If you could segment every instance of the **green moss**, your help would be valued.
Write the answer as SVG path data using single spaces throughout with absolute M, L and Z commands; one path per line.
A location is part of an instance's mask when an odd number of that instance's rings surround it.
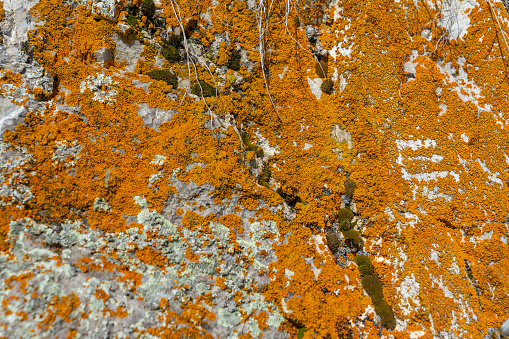
M 127 18 L 127 22 L 131 27 L 136 28 L 138 27 L 138 21 L 136 17 L 131 15 Z
M 343 234 L 345 238 L 345 241 L 346 245 L 353 249 L 355 249 L 358 251 L 362 250 L 364 245 L 363 241 L 360 237 L 360 235 L 358 231 L 354 230 L 346 230 L 348 231 L 343 231 Z
M 163 57 L 169 61 L 179 61 L 181 60 L 181 56 L 178 50 L 174 46 L 170 45 L 166 48 L 163 48 L 162 52 L 161 53 Z
M 269 181 L 270 181 L 271 176 L 271 172 L 269 168 L 265 163 L 263 167 L 263 168 L 258 180 L 259 184 L 265 187 L 270 189 Z
M 379 302 L 374 304 L 376 313 L 381 319 L 382 326 L 386 327 L 385 328 L 393 330 L 396 326 L 396 322 L 393 310 L 391 306 L 384 300 L 383 299 Z
M 176 75 L 174 74 L 169 70 L 152 70 L 149 72 L 145 74 L 155 80 L 159 80 L 164 81 L 169 85 L 172 85 L 175 90 L 178 86 L 178 79 Z
M 343 231 L 344 238 L 348 240 L 349 239 L 355 239 L 359 238 L 359 232 L 355 230 L 349 230 L 344 232 Z
M 192 86 L 191 91 L 191 93 L 198 96 L 209 97 L 215 96 L 216 92 L 214 86 L 211 85 L 204 81 L 199 81 L 199 83 Z
M 327 231 L 326 234 L 327 244 L 332 254 L 336 254 L 340 246 L 341 242 L 341 240 L 337 233 L 336 233 L 332 231 Z
M 347 179 L 345 182 L 344 187 L 345 185 L 345 195 L 346 195 L 351 198 L 353 197 L 354 193 L 354 192 L 357 187 L 355 183 L 352 179 Z
M 333 91 L 334 82 L 332 80 L 328 79 L 327 79 L 323 81 L 321 87 L 321 91 L 327 94 L 331 94 Z
M 138 14 L 139 8 L 134 3 L 130 3 L 125 6 L 125 10 L 127 11 L 130 16 L 137 16 Z
M 362 284 L 364 289 L 370 297 L 372 300 L 373 304 L 379 303 L 383 298 L 383 288 L 381 283 L 377 275 L 376 274 L 373 274 L 362 277 Z
M 244 130 L 241 134 L 241 136 L 243 143 L 246 147 L 247 152 L 248 151 L 252 151 L 257 152 L 258 157 L 259 156 L 263 156 L 263 149 L 262 151 L 259 147 L 252 144 L 249 140 L 249 135 Z M 261 155 L 259 152 L 259 151 L 261 150 Z
M 354 259 L 354 260 L 357 265 L 360 272 L 363 277 L 368 276 L 374 274 L 374 268 L 368 256 L 364 255 L 357 255 Z
M 304 333 L 308 330 L 304 327 L 300 328 L 299 328 L 297 332 L 297 339 L 302 339 L 304 337 Z
M 235 49 L 233 49 L 231 53 L 231 55 L 227 65 L 228 68 L 233 70 L 235 71 L 239 71 L 240 69 L 240 64 L 241 56 L 239 52 Z
M 141 10 L 143 14 L 149 18 L 153 17 L 156 8 L 153 0 L 143 0 L 142 4 L 141 5 Z
M 180 35 L 172 34 L 174 35 L 169 36 L 166 42 L 165 43 L 166 47 L 172 46 L 176 48 L 178 48 L 181 44 L 183 40 L 183 37 Z
M 346 208 L 343 208 L 338 211 L 337 220 L 338 218 L 339 229 L 343 231 L 351 230 L 352 226 L 351 222 L 350 222 L 354 215 L 352 211 Z

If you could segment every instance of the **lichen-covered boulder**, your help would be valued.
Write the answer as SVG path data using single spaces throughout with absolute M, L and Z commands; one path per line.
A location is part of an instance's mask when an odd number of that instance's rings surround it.
M 54 0 L 23 1 L 0 0 L 0 333 L 7 338 L 94 338 L 98 337 L 157 338 L 497 338 L 508 334 L 509 285 L 508 206 L 509 115 L 505 34 L 509 18 L 503 2 L 450 1 L 435 5 L 412 1 L 282 1 L 273 6 L 264 1 Z

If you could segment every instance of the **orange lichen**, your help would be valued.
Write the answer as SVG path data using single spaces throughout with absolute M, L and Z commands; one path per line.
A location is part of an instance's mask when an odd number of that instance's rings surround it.
M 79 307 L 80 303 L 78 296 L 74 293 L 68 294 L 70 295 L 60 297 L 56 296 L 53 296 L 46 316 L 38 325 L 39 328 L 44 328 L 46 331 L 56 320 L 57 316 L 61 318 L 66 322 L 72 321 L 71 315 L 73 311 Z
M 16 275 L 9 276 L 9 277 L 4 280 L 5 284 L 10 285 L 14 282 L 19 282 L 19 288 L 23 294 L 27 294 L 27 290 L 26 289 L 28 285 L 28 280 L 34 277 L 34 275 L 31 271 L 30 273 L 21 274 L 16 276 Z
M 471 24 L 465 37 L 451 41 L 438 21 L 440 10 L 412 1 L 343 1 L 341 9 L 327 8 L 324 0 L 298 10 L 281 1 L 272 11 L 262 40 L 266 50 L 261 61 L 257 13 L 244 1 L 219 0 L 211 12 L 212 2 L 163 1 L 160 7 L 168 28 L 177 26 L 180 19 L 189 36 L 209 46 L 218 34 L 227 31 L 230 44 L 222 43 L 214 63 L 226 66 L 234 48 L 243 48 L 253 68 L 220 74 L 220 67 L 164 62 L 183 79 L 206 81 L 217 86 L 219 96 L 195 100 L 184 91 L 142 75 L 154 67 L 158 49 L 148 39 L 134 73 L 123 73 L 118 62 L 107 69 L 95 63 L 95 51 L 101 47 L 116 51 L 111 36 L 116 29 L 114 20 L 99 19 L 85 5 L 74 8 L 58 0 L 41 0 L 32 10 L 40 25 L 28 36 L 35 58 L 59 84 L 51 95 L 38 88 L 31 90 L 37 101 L 59 98 L 62 104 L 80 107 L 80 115 L 58 111 L 50 100 L 42 113 L 28 112 L 24 124 L 3 133 L 12 150 L 23 147 L 33 158 L 23 166 L 24 173 L 37 173 L 28 180 L 33 198 L 22 205 L 0 208 L 0 251 L 7 252 L 13 247 L 8 238 L 10 221 L 29 216 L 38 222 L 59 223 L 69 219 L 85 221 L 90 229 L 110 233 L 123 232 L 141 225 L 125 221 L 142 211 L 132 197 L 145 196 L 150 210 L 161 213 L 170 194 L 178 193 L 170 176 L 187 183 L 212 184 L 214 202 L 219 205 L 236 204 L 233 215 L 204 215 L 206 207 L 191 200 L 171 213 L 182 216 L 182 227 L 207 235 L 209 221 L 218 221 L 230 228 L 229 241 L 244 233 L 243 222 L 275 220 L 286 241 L 273 247 L 278 261 L 270 265 L 274 279 L 264 290 L 265 299 L 290 311 L 282 328 L 295 335 L 295 324 L 307 328 L 306 337 L 338 337 L 339 330 L 347 330 L 371 303 L 363 292 L 356 266 L 337 266 L 324 244 L 312 243 L 339 211 L 347 174 L 357 185 L 353 198 L 358 215 L 371 221 L 362 231 L 367 251 L 383 259 L 372 262 L 384 288 L 384 296 L 399 318 L 410 321 L 406 332 L 384 332 L 404 339 L 411 330 L 431 332 L 430 314 L 435 331 L 446 331 L 453 324 L 449 314 L 456 304 L 436 282 L 439 274 L 447 288 L 471 307 L 478 320 L 477 326 L 458 316 L 459 327 L 473 338 L 482 336 L 488 327 L 499 327 L 508 307 L 507 256 L 505 216 L 509 213 L 506 160 L 507 128 L 507 48 L 499 39 L 500 33 L 487 1 L 480 4 L 468 13 Z M 153 335 L 208 337 L 197 324 L 214 316 L 201 306 L 190 302 L 181 315 L 167 310 L 162 321 L 168 328 L 146 330 Z M 87 257 L 74 264 L 84 272 L 95 270 L 121 271 L 118 280 L 134 290 L 141 284 L 142 275 L 103 260 L 102 266 Z M 114 103 L 99 102 L 90 89 L 80 91 L 83 81 L 98 74 L 111 77 L 116 93 Z M 177 112 L 157 129 L 149 128 L 138 115 L 138 104 Z M 307 42 L 305 24 L 319 27 L 319 44 L 330 51 L 340 43 L 351 52 L 331 54 L 315 67 L 316 44 Z M 129 250 L 143 263 L 164 269 L 168 262 L 159 250 L 130 243 Z M 269 157 L 244 148 L 238 130 L 251 136 L 260 135 L 279 150 Z M 307 78 L 332 77 L 336 70 L 336 92 L 317 98 L 310 90 Z M 258 161 L 265 162 L 279 193 L 260 185 L 248 168 Z M 398 286 L 411 276 L 420 287 L 410 310 L 404 309 Z M 80 155 L 55 163 L 53 154 L 61 142 L 80 144 Z M 336 125 L 350 132 L 352 148 L 331 138 L 331 131 Z M 233 115 L 233 126 L 222 129 L 220 139 L 209 128 L 215 121 Z M 2 70 L 1 85 L 23 86 L 20 74 Z M 52 311 L 43 322 L 46 327 L 58 316 L 67 320 L 72 310 Z M 275 209 L 285 198 L 295 214 L 291 220 Z M 369 318 L 362 333 L 374 337 L 380 332 Z M 108 201 L 109 210 L 94 209 L 96 198 Z M 238 77 L 240 92 L 232 90 L 234 81 L 226 81 L 220 77 Z M 240 219 L 241 210 L 256 211 L 256 218 Z M 418 140 L 431 146 L 406 147 L 406 142 Z M 265 312 L 255 316 L 261 328 L 266 324 Z M 196 262 L 200 256 L 188 249 L 186 259 Z M 479 89 L 475 103 L 462 100 Z M 151 162 L 157 154 L 167 159 L 157 166 Z M 426 182 L 420 176 L 448 172 Z M 449 76 L 445 67 L 455 67 L 459 76 Z M 224 279 L 216 278 L 218 288 L 228 289 Z M 468 260 L 474 280 L 469 278 L 464 262 Z M 26 277 L 21 277 L 20 288 L 26 294 Z M 149 83 L 148 92 L 132 83 Z M 478 294 L 472 284 L 493 294 Z M 14 90 L 0 86 L 0 93 L 7 95 Z M 178 19 L 171 5 L 178 3 L 180 10 Z M 415 64 L 415 73 L 404 68 L 411 62 Z M 196 20 L 209 13 L 211 22 Z M 285 276 L 286 269 L 296 272 L 291 279 Z M 147 183 L 160 172 L 155 186 Z M 117 317 L 126 316 L 125 311 L 116 309 Z M 423 29 L 429 30 L 429 40 L 423 36 Z M 436 259 L 430 259 L 433 252 L 441 253 Z M 148 26 L 145 16 L 139 26 Z M 408 215 L 416 215 L 410 225 Z M 187 324 L 178 329 L 173 323 Z M 264 141 L 253 138 L 252 144 Z

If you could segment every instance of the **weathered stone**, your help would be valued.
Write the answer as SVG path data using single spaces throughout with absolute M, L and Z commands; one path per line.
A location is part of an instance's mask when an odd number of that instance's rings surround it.
M 352 147 L 351 134 L 346 130 L 341 128 L 337 125 L 335 125 L 331 131 L 331 135 L 338 143 L 342 143 L 343 142 L 347 144 L 349 149 L 350 148 Z
M 167 121 L 170 121 L 172 116 L 178 112 L 174 110 L 166 110 L 159 108 L 153 108 L 144 103 L 139 105 L 138 114 L 143 120 L 145 124 L 155 129 L 159 128 L 161 124 Z
M 114 54 L 108 49 L 104 47 L 101 47 L 100 49 L 95 52 L 96 56 L 96 61 L 103 64 L 105 66 L 109 66 L 113 65 L 114 58 Z
M 503 336 L 509 336 L 509 319 L 506 319 L 503 323 L 501 327 L 500 328 L 500 334 Z
M 24 106 L 14 104 L 11 100 L 4 98 L 0 98 L 0 135 L 2 135 L 4 130 L 12 128 L 23 122 L 23 120 L 26 115 L 27 111 Z
M 137 39 L 129 43 L 124 42 L 117 34 L 113 34 L 112 38 L 116 45 L 115 53 L 114 58 L 117 61 L 126 61 L 127 63 L 126 68 L 125 66 L 126 71 L 130 72 L 134 71 L 137 62 L 144 47 Z

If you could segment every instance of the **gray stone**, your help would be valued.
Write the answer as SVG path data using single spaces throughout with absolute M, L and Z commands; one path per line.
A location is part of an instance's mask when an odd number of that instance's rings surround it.
M 133 72 L 136 66 L 137 62 L 144 47 L 137 39 L 129 43 L 124 42 L 117 34 L 113 34 L 112 38 L 116 45 L 114 59 L 118 61 L 126 61 L 127 63 L 125 70 L 129 72 Z
M 341 198 L 341 202 L 346 205 L 350 204 L 352 199 L 350 199 L 352 198 L 346 195 L 342 195 Z
M 92 9 L 95 14 L 109 17 L 112 19 L 116 18 L 117 12 L 115 4 L 117 2 L 114 0 L 67 0 L 67 3 L 75 8 L 79 5 L 84 5 L 86 6 L 91 5 Z
M 0 135 L 2 135 L 4 130 L 8 129 L 12 129 L 19 124 L 22 123 L 27 112 L 26 108 L 23 106 L 17 105 L 10 100 L 5 98 L 0 98 Z
M 174 110 L 166 110 L 159 108 L 154 108 L 142 102 L 139 106 L 138 114 L 143 120 L 145 124 L 155 129 L 159 128 L 162 123 L 166 122 L 171 120 L 172 116 L 178 112 Z
M 104 47 L 101 47 L 100 49 L 95 52 L 97 62 L 105 64 L 110 64 L 113 62 L 114 58 L 114 56 L 112 52 L 108 49 Z
M 503 336 L 509 336 L 509 318 L 505 320 L 500 328 L 500 334 Z
M 322 92 L 320 87 L 322 83 L 323 80 L 319 78 L 315 79 L 311 79 L 310 77 L 307 77 L 307 80 L 310 87 L 311 92 L 314 94 L 318 101 L 319 100 L 320 100 Z
M 30 9 L 39 1 L 35 0 L 20 1 L 18 0 L 4 0 L 3 7 L 5 13 L 5 17 L 0 23 L 0 31 L 3 38 L 3 42 L 0 46 L 0 63 L 5 69 L 12 70 L 17 70 L 19 62 L 24 62 L 22 52 L 23 42 L 27 42 L 27 32 L 35 27 L 35 20 L 30 14 Z
M 339 125 L 335 125 L 332 130 L 331 133 L 332 138 L 334 138 L 338 143 L 342 143 L 343 142 L 347 144 L 348 148 L 352 148 L 352 144 L 351 135 L 348 131 L 339 127 Z

